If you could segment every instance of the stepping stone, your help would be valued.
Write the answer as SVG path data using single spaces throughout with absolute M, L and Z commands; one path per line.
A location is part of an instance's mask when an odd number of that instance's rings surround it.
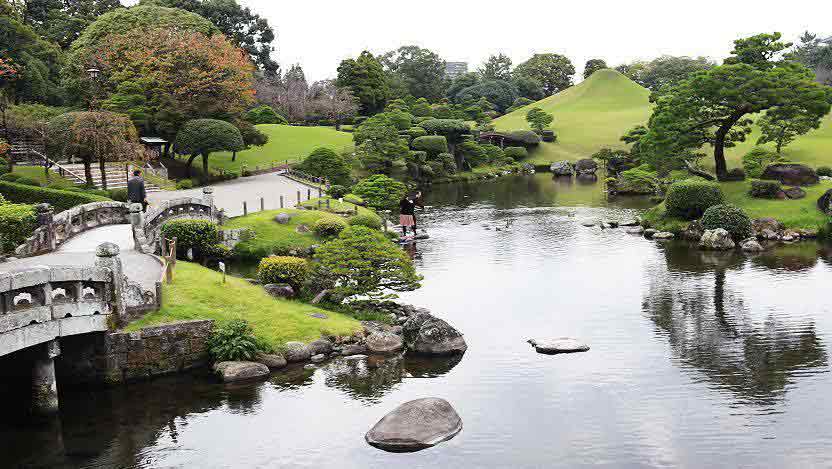
M 557 338 L 555 339 L 531 339 L 527 341 L 535 348 L 538 353 L 545 354 L 557 354 L 568 353 L 585 352 L 589 350 L 589 346 L 574 339 L 570 338 Z

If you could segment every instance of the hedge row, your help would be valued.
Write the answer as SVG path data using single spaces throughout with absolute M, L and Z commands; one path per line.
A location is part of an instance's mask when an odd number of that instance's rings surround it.
M 90 203 L 111 200 L 105 197 L 81 192 L 68 191 L 20 184 L 5 181 L 0 181 L 0 191 L 9 202 L 31 204 L 48 203 L 52 206 L 55 213 L 58 213 L 76 206 Z

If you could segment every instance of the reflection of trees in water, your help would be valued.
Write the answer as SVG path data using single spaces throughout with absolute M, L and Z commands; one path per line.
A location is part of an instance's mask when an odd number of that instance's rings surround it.
M 818 244 L 810 242 L 803 242 L 795 244 L 780 246 L 776 249 L 764 252 L 752 258 L 752 262 L 757 265 L 772 269 L 792 271 L 797 272 L 811 269 L 818 263 L 818 256 L 823 254 L 823 251 Z
M 396 356 L 362 356 L 348 357 L 330 362 L 322 368 L 325 375 L 325 384 L 330 387 L 341 390 L 354 399 L 368 403 L 375 403 L 380 401 L 383 396 L 393 390 L 406 378 L 433 378 L 441 376 L 447 373 L 461 361 L 463 355 L 431 358 L 411 356 L 394 355 Z
M 652 268 L 650 286 L 643 303 L 643 310 L 667 338 L 674 353 L 686 364 L 704 373 L 712 383 L 733 393 L 745 401 L 761 405 L 770 405 L 782 399 L 787 386 L 802 370 L 826 366 L 827 359 L 824 347 L 812 321 L 793 322 L 779 315 L 771 314 L 757 320 L 744 304 L 742 294 L 730 288 L 731 273 L 743 265 L 732 254 L 712 255 L 703 258 L 693 253 L 683 255 L 670 245 L 665 245 L 666 264 Z M 691 262 L 698 257 L 701 262 L 697 264 Z

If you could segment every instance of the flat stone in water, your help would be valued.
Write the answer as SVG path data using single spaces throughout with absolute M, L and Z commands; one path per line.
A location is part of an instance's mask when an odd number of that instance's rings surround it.
M 555 354 L 568 353 L 585 352 L 589 350 L 589 346 L 572 338 L 559 338 L 555 339 L 531 339 L 528 341 L 535 349 L 538 353 L 545 354 Z
M 404 403 L 386 415 L 369 430 L 365 436 L 365 440 L 374 447 L 391 452 L 413 452 L 428 448 L 454 437 L 462 430 L 462 420 L 452 406 L 446 400 L 438 398 L 423 398 Z
M 596 222 L 593 220 L 584 220 L 580 222 L 581 225 L 585 227 L 591 227 L 595 226 Z

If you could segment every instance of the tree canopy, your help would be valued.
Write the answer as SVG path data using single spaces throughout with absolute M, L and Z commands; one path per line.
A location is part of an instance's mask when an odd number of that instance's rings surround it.
M 443 96 L 444 88 L 445 61 L 432 51 L 413 45 L 401 47 L 395 50 L 386 53 L 381 57 L 381 61 L 387 71 L 400 79 L 411 96 L 418 98 L 422 97 L 432 100 L 437 100 Z
M 389 95 L 389 87 L 383 67 L 380 61 L 368 51 L 364 51 L 355 59 L 347 59 L 342 61 L 337 70 L 338 74 L 336 82 L 337 86 L 349 88 L 358 100 L 361 112 L 365 115 L 374 114 L 384 109 Z
M 483 98 L 494 105 L 498 111 L 503 112 L 512 105 L 514 101 L 518 96 L 517 90 L 511 83 L 500 80 L 486 80 L 464 89 L 456 95 L 455 102 L 468 103 L 476 102 Z
M 591 59 L 586 62 L 584 69 L 583 75 L 584 79 L 588 78 L 595 72 L 602 69 L 608 68 L 606 62 L 602 59 Z
M 61 63 L 60 50 L 57 46 L 40 38 L 32 28 L 8 16 L 0 16 L 0 52 L 5 60 L 10 61 L 17 72 L 16 80 L 3 88 L 8 91 L 11 102 L 42 102 L 52 104 L 60 104 L 63 100 L 63 94 L 59 84 L 60 80 L 59 76 Z
M 697 58 L 670 56 L 662 56 L 648 62 L 639 61 L 618 66 L 617 70 L 635 82 L 655 92 L 666 86 L 672 86 L 687 78 L 694 72 L 711 68 L 716 64 L 704 57 Z
M 512 60 L 507 56 L 501 53 L 499 54 L 490 56 L 478 71 L 484 80 L 497 80 L 510 81 L 512 77 L 511 69 L 512 67 Z
M 546 53 L 542 54 L 535 54 L 528 60 L 518 65 L 514 70 L 514 75 L 526 76 L 540 83 L 546 95 L 551 95 L 569 87 L 573 84 L 572 78 L 575 73 L 575 69 L 571 61 L 563 55 L 551 53 Z
M 187 165 L 189 169 L 196 156 L 202 156 L 203 168 L 202 179 L 207 182 L 208 174 L 208 158 L 212 152 L 223 151 L 239 151 L 246 148 L 241 134 L 237 127 L 228 122 L 215 119 L 195 119 L 185 123 L 176 135 L 174 148 L 177 153 L 190 155 Z

